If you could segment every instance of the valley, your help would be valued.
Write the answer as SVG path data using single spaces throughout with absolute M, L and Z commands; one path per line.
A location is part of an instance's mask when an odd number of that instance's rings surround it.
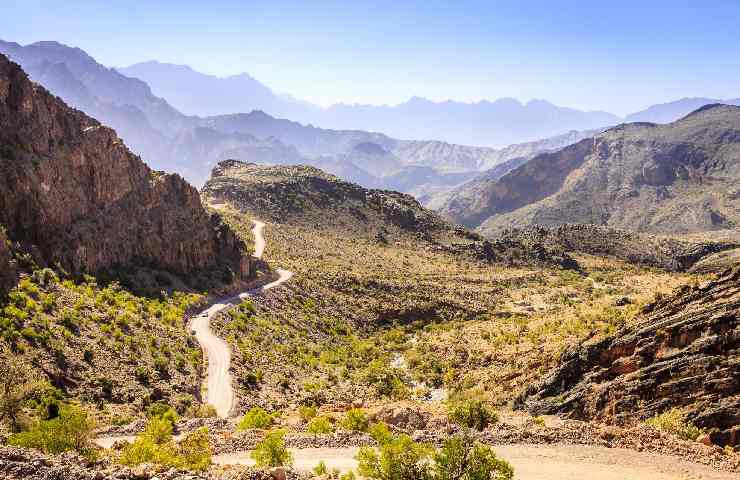
M 740 108 L 737 99 L 715 103 L 710 97 L 687 98 L 623 115 L 561 107 L 543 100 L 435 101 L 417 97 L 395 105 L 336 104 L 323 107 L 279 94 L 247 74 L 216 77 L 179 64 L 146 62 L 119 69 L 107 67 L 84 51 L 51 40 L 21 45 L 0 40 L 0 479 L 75 480 L 338 480 L 689 479 L 731 479 L 740 475 L 740 189 Z

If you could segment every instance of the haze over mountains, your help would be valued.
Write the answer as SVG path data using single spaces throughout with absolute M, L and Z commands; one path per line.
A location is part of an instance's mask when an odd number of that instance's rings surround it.
M 309 164 L 369 188 L 386 188 L 412 194 L 431 208 L 442 208 L 454 218 L 475 226 L 464 197 L 485 203 L 487 185 L 541 153 L 552 152 L 598 133 L 622 119 L 603 112 L 580 112 L 537 100 L 524 105 L 511 98 L 471 104 L 452 102 L 435 103 L 418 97 L 395 107 L 338 105 L 325 109 L 277 93 L 245 73 L 223 79 L 199 73 L 186 66 L 148 62 L 117 70 L 105 67 L 83 51 L 54 42 L 39 42 L 25 46 L 0 40 L 0 50 L 22 65 L 32 78 L 69 103 L 115 128 L 125 142 L 155 168 L 177 172 L 198 186 L 204 182 L 212 166 L 229 157 L 268 165 Z M 626 117 L 631 121 L 669 122 L 715 99 L 693 98 L 654 106 Z M 506 143 L 517 139 L 551 137 L 501 148 L 474 147 L 442 141 L 456 136 L 462 130 L 471 143 Z M 299 123 L 296 119 L 323 125 L 360 126 L 367 130 L 327 129 Z M 400 140 L 387 134 L 396 131 L 406 138 L 438 138 L 434 140 Z M 178 107 L 190 113 L 213 114 L 208 116 L 185 115 Z
M 548 224 L 581 223 L 604 225 L 638 231 L 676 234 L 728 230 L 734 230 L 739 223 L 738 184 L 740 177 L 740 107 L 717 104 L 703 107 L 675 122 L 664 125 L 637 123 L 621 125 L 552 153 L 544 153 L 502 176 L 467 185 L 453 194 L 442 209 L 450 218 L 493 235 L 504 228 Z

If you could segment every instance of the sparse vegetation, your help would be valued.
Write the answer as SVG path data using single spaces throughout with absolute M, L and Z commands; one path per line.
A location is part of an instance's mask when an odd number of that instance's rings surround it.
M 688 440 L 696 440 L 704 431 L 686 420 L 684 415 L 679 409 L 673 408 L 647 420 L 646 423 L 654 427 L 683 439 Z
M 261 467 L 270 467 L 287 466 L 292 465 L 293 461 L 292 456 L 285 446 L 284 437 L 286 432 L 281 429 L 277 429 L 268 432 L 263 440 L 259 442 L 254 450 L 251 454 L 257 465 Z
M 155 416 L 149 422 L 144 432 L 138 436 L 134 442 L 127 445 L 121 450 L 118 460 L 121 464 L 131 466 L 146 463 L 150 463 L 196 471 L 206 470 L 211 465 L 211 453 L 207 428 L 202 428 L 188 434 L 177 445 L 172 438 L 172 426 L 169 422 Z
M 237 428 L 240 430 L 255 429 L 265 429 L 271 427 L 274 422 L 274 416 L 263 409 L 259 407 L 252 407 L 243 417 L 240 421 Z
M 75 451 L 90 459 L 94 459 L 96 455 L 92 440 L 92 435 L 94 427 L 94 423 L 86 411 L 79 407 L 71 405 L 65 405 L 60 410 L 57 417 L 46 420 L 37 420 L 25 431 L 11 435 L 8 439 L 8 444 L 41 450 L 46 453 L 57 454 L 69 451 Z
M 451 403 L 448 407 L 448 418 L 459 425 L 481 431 L 489 424 L 498 422 L 498 417 L 496 413 L 482 401 L 477 399 L 470 399 Z
M 315 435 L 332 433 L 334 430 L 331 420 L 325 416 L 317 416 L 310 420 L 307 427 L 307 431 L 312 434 Z
M 354 408 L 347 411 L 344 418 L 341 423 L 341 425 L 344 429 L 352 431 L 364 432 L 368 431 L 369 425 L 369 421 L 364 411 L 358 408 Z

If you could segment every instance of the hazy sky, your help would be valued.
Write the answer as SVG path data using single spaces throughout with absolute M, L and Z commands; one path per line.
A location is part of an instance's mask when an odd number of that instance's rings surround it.
M 197 70 L 222 76 L 245 71 L 277 91 L 318 103 L 398 103 L 416 95 L 438 100 L 474 101 L 509 96 L 524 100 L 540 97 L 561 105 L 584 109 L 600 109 L 623 114 L 657 103 L 688 96 L 740 98 L 740 1 L 627 0 L 613 1 L 376 1 L 349 0 L 345 1 L 119 0 L 1 0 L 0 38 L 25 44 L 40 40 L 55 40 L 81 48 L 106 65 L 119 66 L 152 59 L 190 65 Z

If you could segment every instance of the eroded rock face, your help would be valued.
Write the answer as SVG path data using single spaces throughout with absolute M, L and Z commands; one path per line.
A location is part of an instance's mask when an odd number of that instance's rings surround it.
M 619 423 L 632 419 L 646 419 L 673 407 L 686 408 L 690 420 L 700 427 L 718 429 L 709 435 L 713 442 L 722 445 L 740 443 L 740 294 L 740 268 L 735 268 L 700 286 L 684 287 L 671 296 L 646 307 L 638 324 L 601 340 L 586 342 L 562 354 L 561 364 L 537 385 L 532 386 L 518 402 L 533 413 L 556 413 L 575 418 L 600 420 Z
M 96 272 L 121 266 L 139 265 L 161 269 L 184 276 L 203 270 L 223 271 L 230 269 L 237 274 L 246 274 L 250 269 L 243 245 L 229 228 L 222 224 L 219 217 L 209 215 L 202 206 L 198 192 L 178 176 L 152 171 L 122 143 L 115 132 L 79 111 L 72 109 L 41 87 L 30 82 L 19 66 L 0 55 L 0 220 L 10 239 L 34 251 L 40 265 L 59 265 L 72 272 Z

